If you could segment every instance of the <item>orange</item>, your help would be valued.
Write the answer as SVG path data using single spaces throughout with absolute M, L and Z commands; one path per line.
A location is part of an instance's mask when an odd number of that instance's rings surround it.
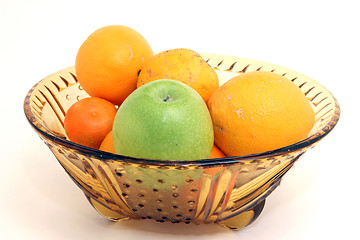
M 178 48 L 164 51 L 155 55 L 144 63 L 144 65 L 138 77 L 137 88 L 149 82 L 160 79 L 171 79 L 180 81 L 188 85 L 198 92 L 201 97 L 202 97 L 206 103 L 209 97 L 219 86 L 218 76 L 208 63 L 196 52 L 192 50 L 183 48 Z
M 115 154 L 116 153 L 115 150 L 113 140 L 112 131 L 110 131 L 106 136 L 102 142 L 99 148 L 99 150 L 105 151 L 108 152 Z
M 208 102 L 209 109 L 213 122 L 214 130 L 215 144 L 228 156 L 239 156 L 259 153 L 276 149 L 290 145 L 305 139 L 308 135 L 314 124 L 314 112 L 309 102 L 299 88 L 287 78 L 281 75 L 271 72 L 258 71 L 254 72 L 250 72 L 236 76 L 225 83 L 213 93 Z
M 119 106 L 123 101 L 132 91 L 136 89 L 137 79 L 138 73 L 146 60 L 153 56 L 153 51 L 149 44 L 141 34 L 129 27 L 118 25 L 111 25 L 99 29 L 92 33 L 82 44 L 77 53 L 75 64 L 75 71 L 80 84 L 89 95 L 95 97 L 103 98 Z
M 211 154 L 209 158 L 210 159 L 221 158 L 226 157 L 224 153 L 214 144 Z
M 117 111 L 115 105 L 108 101 L 103 99 L 92 97 L 88 97 L 90 98 L 85 98 L 73 104 L 68 110 L 65 116 L 64 125 L 65 131 L 69 139 L 74 142 L 85 146 L 93 148 L 98 149 L 100 145 L 105 137 L 112 129 L 113 122 Z
M 213 147 L 211 154 L 209 158 L 210 159 L 221 158 L 226 157 L 224 153 L 214 144 Z M 204 172 L 212 176 L 214 176 L 223 169 L 225 168 L 223 167 L 214 167 L 214 166 L 210 168 L 206 168 L 205 167 Z

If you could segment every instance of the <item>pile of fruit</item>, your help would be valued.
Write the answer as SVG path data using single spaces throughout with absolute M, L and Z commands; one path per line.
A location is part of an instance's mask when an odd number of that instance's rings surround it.
M 194 160 L 232 156 L 241 156 L 273 150 L 293 144 L 306 138 L 314 124 L 314 112 L 309 102 L 299 88 L 285 77 L 272 72 L 260 71 L 239 74 L 219 87 L 218 75 L 197 52 L 182 48 L 167 50 L 154 55 L 152 48 L 143 36 L 129 27 L 116 25 L 101 28 L 92 33 L 80 47 L 76 57 L 75 70 L 80 84 L 90 97 L 81 100 L 72 105 L 66 113 L 64 125 L 67 136 L 71 141 L 89 147 L 130 157 L 166 160 Z

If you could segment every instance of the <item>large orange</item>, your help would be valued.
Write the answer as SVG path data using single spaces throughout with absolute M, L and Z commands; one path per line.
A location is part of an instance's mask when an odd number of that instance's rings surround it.
M 137 85 L 139 87 L 149 82 L 160 79 L 168 79 L 177 80 L 188 85 L 198 92 L 206 103 L 209 97 L 219 86 L 218 76 L 208 63 L 196 52 L 192 50 L 184 48 L 178 48 L 161 52 L 155 55 L 147 61 L 145 62 L 144 66 L 139 75 Z
M 144 62 L 153 55 L 153 51 L 147 41 L 141 34 L 129 27 L 118 25 L 111 25 L 99 29 L 92 33 L 83 43 L 79 49 L 76 57 L 75 66 L 76 74 L 80 84 L 89 95 L 105 99 L 119 106 L 123 101 L 132 91 L 136 89 L 137 79 L 138 73 L 142 67 Z
M 215 141 L 216 145 L 228 156 L 238 156 L 258 153 L 273 150 L 293 144 L 306 138 L 313 126 L 314 122 L 314 112 L 309 102 L 299 88 L 293 83 L 285 77 L 272 72 L 258 71 L 239 75 L 229 80 L 213 93 L 208 102 L 209 110 L 213 120 Z
M 82 99 L 75 103 L 70 107 L 66 113 L 64 121 L 64 127 L 67 135 L 69 139 L 73 142 L 89 147 L 93 148 L 98 149 L 103 140 L 106 136 L 112 129 L 113 122 L 117 111 L 115 105 L 108 101 L 100 98 L 91 97 Z

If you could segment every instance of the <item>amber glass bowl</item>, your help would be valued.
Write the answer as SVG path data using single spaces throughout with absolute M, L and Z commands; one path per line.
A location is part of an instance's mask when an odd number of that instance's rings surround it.
M 340 111 L 338 103 L 331 93 L 312 79 L 289 69 L 269 63 L 236 57 L 213 54 L 202 54 L 203 58 L 217 71 L 221 84 L 236 75 L 251 71 L 270 71 L 278 73 L 286 77 L 299 87 L 313 107 L 316 115 L 316 121 L 312 130 L 307 139 L 283 148 L 255 155 L 214 159 L 204 159 L 196 161 L 162 161 L 131 158 L 85 147 L 74 143 L 67 139 L 63 126 L 65 113 L 71 105 L 80 99 L 88 96 L 79 84 L 73 66 L 50 75 L 39 82 L 27 93 L 24 103 L 25 114 L 32 127 L 53 153 L 66 172 L 83 192 L 93 207 L 104 216 L 112 220 L 139 219 L 152 219 L 160 222 L 169 221 L 175 223 L 181 222 L 198 224 L 207 223 L 216 223 L 231 229 L 239 229 L 253 222 L 259 215 L 263 209 L 266 197 L 278 186 L 282 177 L 302 154 L 311 148 L 334 128 L 340 116 Z

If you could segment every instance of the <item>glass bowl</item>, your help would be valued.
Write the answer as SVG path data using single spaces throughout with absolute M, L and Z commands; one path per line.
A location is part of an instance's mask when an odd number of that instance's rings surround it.
M 73 67 L 66 68 L 45 78 L 32 87 L 26 96 L 24 103 L 25 114 L 31 126 L 50 149 L 69 176 L 83 192 L 93 207 L 105 217 L 115 221 L 129 219 L 152 219 L 159 222 L 169 221 L 175 223 L 181 222 L 198 224 L 209 223 L 216 223 L 231 229 L 239 229 L 252 223 L 260 214 L 264 206 L 266 197 L 279 185 L 281 179 L 299 157 L 329 133 L 339 120 L 340 112 L 338 103 L 331 93 L 318 83 L 302 74 L 280 66 L 260 61 L 230 56 L 203 53 L 203 57 L 216 71 L 222 84 L 235 75 L 251 71 L 269 71 L 278 73 L 288 78 L 301 89 L 311 103 L 316 114 L 315 124 L 307 139 L 283 148 L 254 155 L 192 161 L 162 161 L 131 158 L 85 147 L 67 140 L 63 125 L 66 112 L 73 103 L 88 96 L 79 84 Z

